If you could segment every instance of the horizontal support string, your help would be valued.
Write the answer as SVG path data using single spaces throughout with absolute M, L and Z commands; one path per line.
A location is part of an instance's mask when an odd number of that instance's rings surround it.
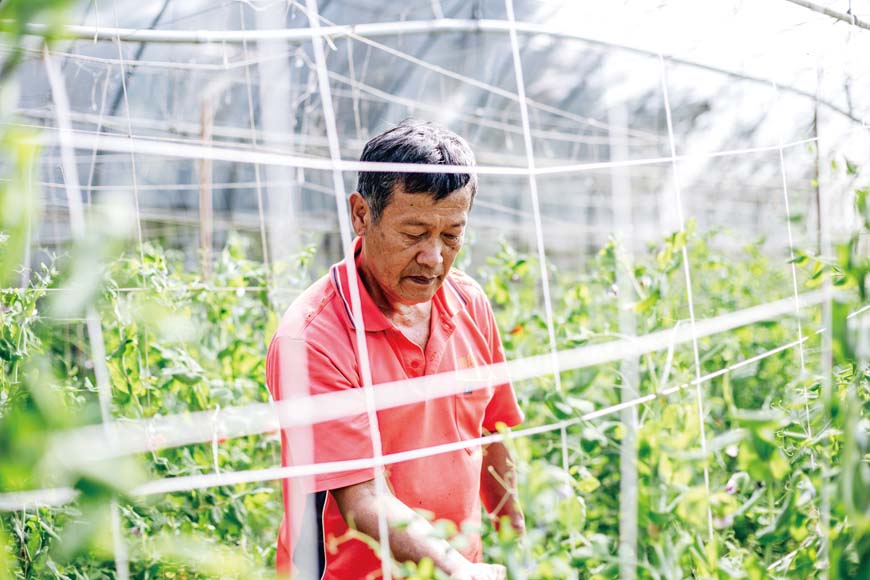
M 282 400 L 274 403 L 257 403 L 221 409 L 217 414 L 212 410 L 135 420 L 119 420 L 105 425 L 84 427 L 60 433 L 53 438 L 49 455 L 52 461 L 65 464 L 87 461 L 98 461 L 167 448 L 209 442 L 215 436 L 228 439 L 277 431 L 281 428 L 299 427 L 335 420 L 366 412 L 361 389 L 349 389 L 344 391 Z M 419 377 L 375 385 L 375 404 L 378 411 L 452 395 L 471 389 L 479 389 L 551 375 L 553 366 L 550 353 L 490 365 Z M 684 324 L 645 335 L 558 351 L 558 367 L 564 372 L 612 362 L 670 348 L 692 340 L 690 329 Z M 695 330 L 698 338 L 713 335 L 758 322 L 794 314 L 794 298 L 791 297 L 696 322 Z M 820 304 L 827 294 L 821 290 L 799 296 L 802 308 Z
M 456 32 L 484 32 L 509 33 L 511 29 L 523 35 L 542 35 L 585 42 L 595 46 L 620 49 L 631 53 L 658 59 L 660 52 L 636 46 L 630 46 L 582 35 L 572 31 L 550 25 L 493 19 L 434 19 L 348 25 L 325 25 L 315 28 L 292 28 L 261 30 L 156 30 L 80 25 L 65 25 L 61 31 L 67 38 L 119 42 L 150 42 L 196 44 L 237 44 L 273 40 L 306 42 L 314 38 L 334 38 L 348 37 L 362 41 L 367 38 L 386 37 L 410 34 Z M 673 55 L 664 55 L 667 61 L 725 75 L 729 77 L 769 85 L 770 80 L 729 70 L 724 68 L 700 63 Z M 847 110 L 809 91 L 782 84 L 781 89 L 810 99 L 855 121 L 861 121 Z M 52 29 L 45 24 L 29 23 L 24 28 L 31 35 L 45 35 Z M 506 97 L 517 101 L 517 94 L 507 91 Z M 535 108 L 538 103 L 530 100 L 529 105 Z M 501 94 L 504 90 L 492 87 Z
M 168 478 L 152 481 L 135 488 L 130 494 L 136 496 L 146 496 L 170 493 L 177 493 L 213 487 L 270 481 L 279 479 L 307 477 L 353 470 L 374 468 L 504 441 L 547 433 L 611 415 L 627 408 L 636 407 L 710 381 L 720 376 L 797 346 L 808 340 L 808 336 L 798 340 L 788 343 L 688 382 L 663 389 L 657 392 L 586 413 L 578 417 L 544 425 L 483 436 L 476 438 L 385 455 L 379 460 L 368 458 L 292 466 Z M 74 500 L 78 493 L 70 488 L 55 488 L 51 489 L 0 494 L 0 511 L 14 511 L 44 506 L 59 506 Z
M 627 167 L 670 164 L 675 159 L 679 161 L 706 159 L 779 151 L 780 147 L 787 148 L 803 145 L 817 141 L 817 137 L 799 140 L 781 145 L 763 146 L 712 152 L 614 161 L 592 162 L 536 168 L 505 166 L 470 166 L 369 162 L 341 160 L 259 151 L 234 147 L 224 147 L 191 142 L 173 141 L 138 137 L 130 138 L 88 132 L 74 131 L 70 138 L 73 147 L 83 149 L 93 149 L 196 160 L 206 160 L 256 164 L 327 171 L 338 169 L 345 172 L 459 173 L 474 173 L 480 175 L 523 176 L 535 175 L 540 176 L 573 174 L 591 171 Z M 48 132 L 28 139 L 43 145 L 56 145 L 57 139 L 54 132 Z

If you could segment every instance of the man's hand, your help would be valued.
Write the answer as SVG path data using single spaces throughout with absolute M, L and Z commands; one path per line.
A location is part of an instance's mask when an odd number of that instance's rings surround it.
M 508 450 L 502 442 L 495 442 L 484 447 L 481 474 L 481 495 L 484 507 L 498 529 L 503 517 L 507 517 L 513 529 L 521 535 L 525 535 L 525 522 L 523 513 L 517 498 L 517 477 L 513 461 Z
M 505 566 L 480 563 L 470 563 L 449 577 L 453 580 L 506 580 L 507 575 Z
M 374 538 L 379 539 L 378 511 L 383 513 L 390 528 L 389 537 L 392 554 L 396 560 L 418 562 L 425 557 L 430 558 L 438 568 L 460 580 L 506 580 L 506 572 L 503 567 L 471 563 L 459 552 L 452 548 L 448 542 L 438 537 L 430 523 L 403 503 L 389 492 L 379 498 L 376 492 L 374 481 L 371 480 L 331 491 L 345 520 L 354 522 L 356 529 Z

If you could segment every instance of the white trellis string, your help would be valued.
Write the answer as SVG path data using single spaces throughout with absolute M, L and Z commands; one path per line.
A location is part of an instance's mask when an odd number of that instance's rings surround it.
M 123 420 L 104 426 L 90 426 L 60 433 L 54 442 L 50 454 L 52 460 L 61 463 L 74 460 L 102 461 L 118 456 L 209 441 L 212 435 L 211 410 L 136 420 Z M 380 384 L 375 387 L 377 411 L 459 393 L 468 388 L 481 388 L 543 376 L 552 372 L 548 354 L 480 367 Z M 221 437 L 231 438 L 268 432 L 281 428 L 300 427 L 366 412 L 357 389 L 279 402 L 274 406 L 264 403 L 224 408 L 221 412 Z M 689 342 L 692 337 L 688 329 L 678 327 L 641 336 L 559 351 L 561 371 L 574 370 L 621 360 L 627 356 L 638 356 L 664 349 L 672 350 L 674 345 Z M 793 312 L 793 304 L 791 298 L 696 322 L 697 337 L 709 336 L 761 321 L 775 319 Z M 819 304 L 825 299 L 824 292 L 818 291 L 800 296 L 803 307 Z M 101 444 L 107 436 L 114 443 L 109 448 Z M 486 369 L 486 380 L 481 380 L 479 370 Z
M 215 474 L 220 476 L 219 455 L 219 445 L 218 422 L 221 405 L 217 404 L 212 417 L 212 435 L 211 444 L 213 465 Z
M 519 103 L 519 97 L 517 93 L 513 93 L 502 88 L 466 75 L 461 74 L 427 61 L 403 51 L 375 41 L 367 36 L 358 34 L 358 26 L 354 26 L 346 32 L 348 38 L 375 48 L 424 69 L 438 74 L 442 79 L 450 78 L 485 91 L 492 95 L 497 95 Z M 575 114 L 556 107 L 527 98 L 526 105 L 534 108 L 574 122 L 601 129 L 607 129 L 607 125 L 596 119 Z M 506 31 L 515 33 L 519 30 L 525 31 L 519 23 L 508 21 L 500 21 L 502 32 Z M 329 26 L 335 26 L 335 24 L 322 16 L 318 19 Z M 433 21 L 438 26 L 450 21 L 446 19 Z M 296 0 L 287 0 L 292 4 L 301 7 L 301 3 Z M 404 21 L 399 27 L 404 27 L 408 21 Z M 472 22 L 481 22 L 479 19 Z
M 637 576 L 638 499 L 639 488 L 638 461 L 639 446 L 638 441 L 638 409 L 633 407 L 620 412 L 620 419 L 625 428 L 625 433 L 620 442 L 618 540 L 618 553 L 620 564 L 620 580 L 635 580 Z M 633 306 L 634 289 L 630 279 L 629 270 L 633 268 L 634 232 L 632 214 L 631 176 L 625 171 L 614 172 L 610 175 L 612 224 L 614 235 L 613 247 L 615 262 L 619 330 L 621 335 L 633 336 L 637 334 L 637 322 Z M 640 396 L 639 357 L 625 357 L 620 364 L 620 398 L 624 401 Z M 628 123 L 627 105 L 605 96 L 609 125 L 624 126 Z M 623 140 L 613 139 L 609 147 L 609 158 L 623 159 L 628 157 L 627 143 Z M 674 347 L 673 343 L 668 347 L 665 374 L 669 374 L 673 357 Z M 660 385 L 667 384 L 668 379 L 663 377 Z
M 869 310 L 870 310 L 870 305 L 866 305 L 866 306 L 860 308 L 851 313 L 847 316 L 847 320 L 855 317 Z
M 803 330 L 800 318 L 800 307 L 793 234 L 791 223 L 791 215 L 787 174 L 785 162 L 784 150 L 781 146 L 778 150 L 785 212 L 787 237 L 789 249 L 790 261 L 798 340 L 803 337 Z M 812 439 L 812 428 L 810 415 L 808 386 L 805 383 L 803 389 L 807 436 Z M 807 373 L 804 349 L 803 343 L 799 348 L 800 372 L 801 380 L 805 380 Z M 776 102 L 774 106 L 778 105 L 779 93 L 777 83 L 772 83 L 774 97 Z M 781 121 L 778 127 L 778 134 L 779 142 L 782 143 L 784 138 L 784 128 Z M 815 470 L 815 452 L 810 450 L 811 467 Z
M 143 269 L 140 273 L 140 278 L 143 286 L 147 286 L 144 271 L 145 259 L 144 242 L 142 224 L 136 160 L 135 153 L 131 151 L 129 156 L 130 162 L 130 170 L 134 210 L 137 232 L 137 238 L 140 261 Z M 120 75 L 120 83 L 122 92 L 126 122 L 126 135 L 129 140 L 134 138 L 126 76 L 127 67 L 120 38 L 116 38 Z M 148 380 L 150 376 L 149 348 L 141 350 L 137 359 L 140 375 Z M 116 0 L 112 0 L 112 9 L 114 24 L 118 25 Z M 97 147 L 93 148 L 92 169 L 95 164 Z M 143 330 L 146 342 L 148 341 L 149 331 L 146 326 Z M 146 395 L 149 406 L 151 399 L 151 390 L 147 389 Z M 108 85 L 108 76 L 105 84 Z M 144 366 L 142 360 L 144 356 Z
M 276 285 L 270 259 L 265 222 L 265 209 L 261 176 L 260 165 L 254 163 L 254 172 L 260 235 L 264 264 L 267 269 L 270 291 L 270 299 L 272 295 L 271 289 Z M 254 106 L 250 66 L 245 66 L 244 70 L 251 143 L 256 148 L 258 144 Z M 243 30 L 245 26 L 245 15 L 243 5 L 239 4 L 239 19 Z M 243 41 L 242 46 L 244 58 L 248 60 L 248 50 L 247 41 Z
M 829 533 L 830 535 L 831 503 L 830 493 L 828 489 L 829 477 L 823 472 L 821 476 L 822 483 L 821 498 L 821 521 L 819 525 L 821 532 L 821 544 L 820 555 L 830 564 L 831 558 Z M 833 338 L 830 333 L 825 333 L 821 350 L 822 364 L 822 393 L 823 405 L 826 409 L 833 394 L 833 376 L 834 372 L 833 357 Z M 822 255 L 831 256 L 830 227 L 829 218 L 825 206 L 828 202 L 828 198 L 821 193 L 825 190 L 820 189 L 820 211 L 819 219 L 822 232 Z M 822 303 L 822 321 L 826 328 L 831 328 L 833 324 L 833 307 L 831 297 Z M 822 287 L 826 289 L 831 287 L 830 279 L 826 277 Z M 828 577 L 827 566 L 823 568 L 822 578 L 826 580 Z
M 569 427 L 585 421 L 590 421 L 610 415 L 625 409 L 635 407 L 709 381 L 738 369 L 755 363 L 804 343 L 809 337 L 790 342 L 697 378 L 689 382 L 676 385 L 651 394 L 639 397 L 600 409 L 585 413 L 579 417 L 539 426 L 483 436 L 465 440 L 385 455 L 381 459 L 365 458 L 284 468 L 270 468 L 263 470 L 248 470 L 227 475 L 239 474 L 243 479 L 234 483 L 251 483 L 264 480 L 248 478 L 253 473 L 274 473 L 277 469 L 290 474 L 285 476 L 271 476 L 267 479 L 278 479 L 282 477 L 298 477 L 366 468 L 403 462 L 430 456 L 517 438 L 528 437 Z M 212 487 L 210 484 L 190 487 L 190 483 L 195 481 L 204 482 L 212 476 L 203 475 L 174 478 L 166 478 L 145 484 L 136 490 L 135 494 L 144 495 L 187 491 L 204 487 Z M 228 485 L 233 483 L 230 479 L 225 482 L 215 481 L 215 485 Z M 189 485 L 174 487 L 171 483 L 181 483 L 181 479 Z
M 330 188 L 314 183 L 297 180 L 272 180 L 260 182 L 263 187 L 297 187 L 326 195 L 331 198 L 335 195 Z M 532 214 L 521 209 L 476 197 L 474 203 L 475 207 L 483 207 L 514 216 L 530 218 Z M 158 191 L 162 192 L 179 191 L 195 191 L 199 188 L 199 184 L 183 183 L 164 184 L 139 184 L 139 191 Z M 256 183 L 249 181 L 236 181 L 232 182 L 216 182 L 212 184 L 215 189 L 243 190 L 256 188 Z M 122 185 L 115 186 L 99 185 L 83 186 L 82 190 L 97 191 L 124 191 L 130 187 Z M 565 225 L 576 229 L 576 222 L 554 216 L 542 215 L 542 219 L 550 224 Z M 34 183 L 43 188 L 63 189 L 64 184 L 52 181 L 38 181 Z M 756 202 L 743 200 L 731 200 L 736 205 L 745 205 L 752 208 L 758 207 Z M 582 207 L 586 208 L 599 207 L 596 205 L 572 204 L 572 207 Z M 45 161 L 46 165 L 54 164 L 54 157 L 48 157 Z M 55 202 L 50 206 L 67 208 L 60 202 Z M 765 192 L 764 189 L 745 188 L 749 191 Z M 9 180 L 0 178 L 1 183 Z M 35 125 L 31 128 L 42 128 Z
M 265 215 L 265 203 L 263 193 L 264 185 L 261 174 L 261 168 L 259 164 L 254 164 L 254 183 L 257 200 L 257 213 L 263 261 L 266 270 L 268 303 L 274 310 L 278 293 L 285 289 L 279 288 L 272 261 L 271 262 Z M 255 115 L 251 73 L 250 66 L 244 66 L 245 84 L 248 109 L 248 119 L 250 127 L 250 137 L 253 147 L 258 147 L 258 140 Z M 246 16 L 241 2 L 239 8 L 239 21 L 243 30 L 246 25 Z M 247 39 L 242 44 L 243 57 L 245 61 L 249 61 Z M 266 389 L 270 401 L 274 402 L 272 392 Z M 211 185 L 218 188 L 217 184 Z
M 111 77 L 111 69 L 107 68 L 105 72 L 105 77 L 103 83 L 103 88 L 101 92 L 101 102 L 98 117 L 96 124 L 96 132 L 100 134 L 103 130 L 103 124 L 110 77 Z M 93 188 L 93 182 L 95 175 L 97 163 L 97 156 L 98 150 L 95 146 L 92 150 L 87 185 L 87 192 L 88 204 L 91 205 Z
M 128 139 L 82 131 L 73 131 L 69 141 L 73 147 L 89 149 L 95 146 L 107 151 L 130 152 L 168 157 L 258 164 L 328 171 L 335 165 L 340 171 L 361 172 L 450 173 L 475 173 L 481 175 L 528 176 L 530 172 L 527 167 L 485 165 L 472 167 L 464 166 L 369 162 L 342 160 L 335 161 L 318 157 L 308 157 L 225 146 L 207 145 L 188 140 L 145 138 Z M 669 164 L 675 161 L 705 159 L 777 151 L 780 145 L 772 145 L 706 153 L 698 153 L 661 157 L 643 158 L 619 161 L 605 161 L 534 168 L 536 176 L 580 173 L 588 171 L 626 167 Z M 56 145 L 56 136 L 45 134 L 28 139 L 43 145 Z M 817 138 L 807 138 L 783 146 L 788 147 L 814 142 Z
M 123 49 L 120 38 L 116 37 L 117 48 L 119 57 L 120 83 L 122 91 L 126 121 L 126 137 L 131 140 L 134 138 L 127 87 L 126 74 L 126 60 L 123 53 Z M 137 237 L 140 253 L 140 259 L 144 262 L 143 236 L 139 211 L 140 207 L 135 152 L 130 150 L 131 178 L 135 216 L 137 228 Z M 112 7 L 113 17 L 117 26 L 116 0 L 113 0 Z
M 516 94 L 451 71 L 374 41 L 373 37 L 420 33 L 461 32 L 508 32 L 512 26 L 507 20 L 484 19 L 464 19 L 406 20 L 394 22 L 337 25 L 321 17 L 326 26 L 303 28 L 285 28 L 266 30 L 177 30 L 170 29 L 154 30 L 104 27 L 88 25 L 65 25 L 64 32 L 68 37 L 95 38 L 112 41 L 116 36 L 127 42 L 147 42 L 208 44 L 213 43 L 239 44 L 243 41 L 270 40 L 305 41 L 314 37 L 334 38 L 346 36 L 436 73 L 505 97 L 516 101 Z M 630 53 L 656 58 L 659 53 L 634 46 L 626 46 L 584 36 L 568 29 L 545 24 L 515 22 L 513 26 L 516 31 L 531 35 L 546 35 L 551 37 L 579 40 L 597 46 L 620 49 Z M 669 56 L 670 61 L 740 79 L 768 83 L 768 79 L 739 74 L 727 69 Z M 600 121 L 577 115 L 533 101 L 528 101 L 531 107 L 565 118 L 606 129 Z M 24 28 L 31 34 L 43 35 L 50 29 L 45 24 L 27 23 Z M 813 98 L 812 94 L 795 87 L 782 87 L 801 96 Z M 848 114 L 833 103 L 819 99 L 819 103 L 841 113 Z M 289 4 L 302 7 L 300 3 L 290 0 Z
M 849 5 L 849 10 L 846 14 L 807 0 L 785 0 L 812 11 L 817 12 L 834 19 L 849 23 L 851 28 L 862 28 L 870 30 L 870 22 L 858 19 L 852 10 L 850 0 Z
M 76 164 L 71 159 L 73 149 L 70 143 L 71 126 L 68 115 L 69 104 L 64 82 L 49 50 L 46 46 L 44 52 L 44 63 L 51 90 L 52 99 L 55 106 L 56 120 L 62 154 L 64 179 L 67 184 L 66 192 L 70 209 L 69 215 L 70 227 L 79 240 L 84 237 L 86 227 L 79 180 Z M 107 430 L 112 417 L 111 405 L 112 400 L 110 375 L 106 363 L 106 353 L 100 318 L 94 307 L 89 306 L 86 313 L 88 334 L 94 373 L 96 380 L 103 428 Z M 129 580 L 129 563 L 117 500 L 113 499 L 110 506 L 114 557 L 116 574 L 119 580 Z M 102 444 L 110 446 L 114 443 L 110 438 Z
M 589 235 L 602 234 L 609 235 L 610 231 L 602 224 L 588 226 L 582 231 L 578 230 L 576 222 L 554 216 L 541 216 L 546 223 L 547 231 L 555 235 L 578 238 Z M 198 215 L 191 212 L 147 209 L 139 211 L 144 220 L 180 224 L 199 224 Z M 493 216 L 479 216 L 474 220 L 478 228 L 487 229 L 494 228 L 519 232 L 530 229 L 525 220 L 515 220 L 505 221 Z M 239 212 L 226 217 L 216 216 L 215 224 L 229 224 L 238 229 L 260 229 L 259 215 Z M 296 187 L 331 197 L 335 196 L 330 188 L 302 181 L 279 180 L 261 183 L 263 186 L 280 187 Z M 531 219 L 531 213 L 526 211 L 483 199 L 475 198 L 475 206 L 493 210 L 501 214 Z M 164 193 L 174 191 L 196 191 L 200 186 L 192 184 L 156 185 L 148 186 L 149 190 Z M 224 183 L 212 184 L 215 189 L 241 190 L 255 188 L 255 183 L 251 182 Z M 43 210 L 67 210 L 67 205 L 62 202 L 43 203 Z M 588 203 L 573 203 L 569 206 L 575 210 L 599 207 L 595 202 Z M 63 184 L 42 181 L 37 184 L 44 188 L 63 189 Z M 330 226 L 327 220 L 311 227 L 315 230 Z M 92 190 L 106 191 L 111 188 L 105 186 L 94 186 Z M 749 208 L 757 208 L 757 204 L 753 202 L 742 202 Z M 120 186 L 112 189 L 122 191 L 126 188 Z M 140 192 L 146 187 L 140 185 Z M 782 247 L 786 250 L 787 241 Z M 54 291 L 63 291 L 61 287 Z M 268 283 L 263 288 L 268 289 Z
M 546 321 L 555 386 L 559 393 L 563 393 L 558 357 L 558 349 L 556 341 L 554 320 L 549 281 L 549 271 L 544 239 L 537 182 L 535 174 L 535 163 L 522 63 L 516 29 L 511 27 L 509 31 L 514 71 L 519 104 L 524 143 L 529 173 L 528 178 L 540 274 Z M 560 432 L 563 469 L 568 473 L 569 467 L 567 432 L 565 427 Z M 515 24 L 513 0 L 504 0 L 509 23 Z
M 444 110 L 441 106 L 395 95 L 334 71 L 329 71 L 330 78 L 350 87 L 349 97 L 352 102 L 362 100 L 392 103 L 402 106 L 411 111 L 426 111 L 437 114 Z M 468 112 L 459 110 L 455 112 L 456 118 L 471 124 L 512 134 L 522 135 L 522 128 L 507 120 L 489 119 L 486 114 L 496 114 L 491 109 L 482 110 L 476 109 Z M 578 144 L 602 144 L 608 141 L 606 137 L 581 133 L 570 133 L 570 126 L 560 129 L 533 129 L 532 133 L 535 138 Z M 175 131 L 198 135 L 197 127 L 192 123 L 180 120 L 174 120 L 162 123 L 153 120 L 137 118 L 134 123 L 141 128 L 159 129 L 165 128 L 167 124 Z M 121 124 L 118 116 L 107 116 L 101 121 L 100 116 L 89 113 L 77 112 L 71 114 L 74 120 L 117 129 Z M 246 135 L 246 131 L 238 127 L 217 124 L 212 130 L 215 137 L 242 138 Z M 263 127 L 260 132 L 266 141 L 281 142 L 290 136 Z M 16 111 L 21 115 L 33 118 L 50 118 L 46 112 L 31 108 L 21 108 Z M 310 135 L 307 142 L 328 147 L 324 136 Z M 348 97 L 346 90 L 335 90 L 334 96 Z M 313 69 L 314 65 L 304 56 L 300 56 L 301 60 Z M 654 141 L 647 138 L 644 144 L 653 145 Z M 233 79 L 227 79 L 228 84 L 232 84 Z
M 262 160 L 213 158 L 208 156 L 208 144 L 202 141 L 188 138 L 152 137 L 142 138 L 142 142 L 196 146 L 206 146 L 205 152 L 201 150 L 193 158 L 281 165 L 289 164 L 275 161 L 267 162 Z M 552 175 L 572 173 L 614 167 L 606 162 L 561 163 L 557 163 L 536 169 L 536 175 Z M 778 143 L 773 145 L 708 152 L 678 156 L 679 160 L 724 157 L 777 151 L 781 147 Z M 77 128 L 74 132 L 77 141 L 87 135 L 104 137 L 107 144 L 103 149 L 107 151 L 127 153 L 128 149 L 114 148 L 112 144 L 118 137 L 95 131 Z M 260 147 L 255 151 L 249 148 L 233 147 L 233 141 L 227 141 L 219 147 L 220 151 L 234 153 L 257 153 L 283 155 L 280 151 Z M 116 117 L 103 118 L 87 113 L 71 113 L 71 117 L 77 122 L 121 126 L 113 122 Z M 516 174 L 517 167 L 512 165 L 492 166 L 476 166 L 476 173 L 509 175 Z M 226 126 L 219 126 L 214 129 L 228 139 L 242 139 L 249 135 L 249 130 Z M 625 161 L 625 166 L 646 165 L 670 163 L 671 157 L 641 157 Z M 546 139 L 592 143 L 589 138 L 574 139 L 563 133 L 549 131 L 543 134 L 533 130 L 533 135 Z M 36 119 L 51 119 L 50 114 L 34 109 L 19 109 L 18 114 Z M 172 121 L 171 128 L 177 132 L 194 134 L 194 125 L 180 121 Z M 785 149 L 816 142 L 815 136 L 781 144 Z M 136 124 L 144 129 L 158 129 L 165 126 L 150 120 L 138 119 Z M 187 158 L 162 148 L 150 148 L 148 152 L 158 155 Z M 270 139 L 280 141 L 290 136 L 279 132 L 265 131 L 261 133 Z M 307 156 L 299 159 L 309 160 L 313 163 L 322 162 L 312 168 L 323 169 L 323 158 Z M 491 127 L 511 132 L 516 131 L 510 124 L 498 123 Z M 19 121 L 9 125 L 40 129 L 42 125 L 27 124 Z M 310 136 L 307 144 L 321 145 L 322 138 Z M 853 132 L 862 130 L 856 126 L 843 132 L 839 137 L 847 137 Z M 49 134 L 40 142 L 49 145 L 54 144 Z M 100 161 L 115 160 L 103 155 Z M 305 167 L 304 161 L 297 161 L 298 166 Z M 89 148 L 85 144 L 79 148 Z M 343 163 L 363 163 L 347 161 Z M 359 171 L 364 169 L 344 169 Z
M 443 9 L 440 3 L 440 0 L 431 0 L 433 15 L 438 19 L 444 19 L 444 14 Z
M 321 102 L 329 144 L 331 166 L 342 241 L 348 278 L 360 374 L 374 458 L 377 462 L 381 462 L 383 457 L 382 441 L 376 407 L 366 335 L 352 239 L 350 233 L 351 223 L 342 170 L 337 164 L 342 160 L 334 111 L 322 36 L 311 39 L 317 68 L 317 77 Z M 383 578 L 388 580 L 392 579 L 391 550 L 389 538 L 390 530 L 383 507 L 388 491 L 384 470 L 375 465 L 375 490 L 378 506 L 379 553 Z M 306 0 L 306 14 L 313 30 L 320 28 L 317 0 Z
M 142 496 L 169 493 L 176 493 L 224 485 L 236 485 L 288 478 L 308 477 L 316 475 L 382 466 L 517 438 L 528 437 L 557 430 L 597 419 L 671 395 L 696 385 L 701 384 L 799 345 L 810 337 L 805 337 L 800 341 L 793 341 L 700 377 L 689 382 L 678 384 L 653 393 L 586 413 L 578 417 L 544 425 L 488 435 L 460 441 L 385 455 L 379 458 L 362 458 L 340 461 L 224 473 L 219 476 L 212 474 L 178 477 L 152 481 L 133 490 L 133 494 Z M 75 491 L 69 488 L 51 489 L 0 494 L 0 510 L 19 510 L 23 507 L 59 505 L 75 499 Z
M 671 110 L 667 83 L 667 69 L 664 57 L 660 53 L 661 80 L 671 156 L 671 164 L 674 183 L 675 203 L 680 231 L 686 232 L 683 212 L 681 190 Z M 684 243 L 681 250 L 686 289 L 687 302 L 689 313 L 689 322 L 692 339 L 693 354 L 696 379 L 700 379 L 701 367 L 695 317 L 692 283 L 687 244 Z M 707 496 L 708 536 L 712 541 L 714 533 L 712 511 L 712 506 L 710 502 L 710 486 L 709 467 L 706 460 L 707 448 L 703 394 L 699 381 L 696 385 L 696 393 L 699 423 L 701 449 L 705 459 L 703 472 L 705 488 Z
M 197 292 L 220 293 L 226 292 L 231 293 L 261 292 L 270 288 L 266 286 L 224 286 L 220 287 L 206 286 L 194 282 L 165 288 L 164 291 L 168 293 L 179 292 Z M 54 294 L 73 293 L 81 292 L 82 288 L 77 286 L 67 286 L 55 288 L 30 288 L 26 289 L 16 288 L 6 288 L 0 289 L 3 292 L 14 292 L 19 293 L 28 292 Z M 108 288 L 107 291 L 114 293 L 126 293 L 149 292 L 153 289 L 135 286 L 137 287 L 128 287 Z M 297 292 L 302 292 L 298 287 L 277 287 L 278 290 Z
M 143 68 L 157 68 L 169 70 L 196 71 L 222 72 L 230 71 L 247 66 L 254 65 L 272 60 L 288 58 L 294 54 L 292 51 L 277 55 L 257 56 L 247 60 L 241 59 L 218 63 L 204 63 L 149 60 L 145 59 L 127 62 L 130 67 Z M 120 60 L 110 57 L 101 57 L 57 50 L 52 50 L 55 56 L 74 61 L 106 65 L 118 65 Z M 33 56 L 38 56 L 40 51 L 26 47 L 21 49 L 23 53 Z M 0 45 L 0 53 L 7 54 L 11 51 Z
M 110 32 L 128 41 L 200 43 L 204 42 L 239 43 L 243 41 L 270 40 L 305 41 L 317 38 L 332 39 L 341 36 L 348 37 L 447 78 L 453 79 L 514 101 L 518 98 L 516 94 L 474 78 L 454 72 L 373 40 L 373 36 L 403 34 L 417 32 L 442 32 L 454 30 L 486 30 L 496 32 L 508 32 L 511 27 L 510 22 L 494 20 L 461 20 L 445 19 L 430 21 L 419 20 L 387 23 L 361 24 L 350 26 L 335 25 L 322 16 L 318 16 L 318 27 L 311 24 L 309 28 L 286 28 L 269 30 L 221 31 L 142 30 L 74 25 L 65 26 L 65 32 L 74 36 L 86 31 L 88 35 L 96 34 L 102 37 Z M 607 128 L 600 121 L 567 112 L 545 104 L 530 100 L 528 104 L 536 109 L 594 127 Z M 600 44 L 593 40 L 549 27 L 525 23 L 515 23 L 515 29 L 528 34 L 549 34 L 560 37 L 565 36 Z M 38 34 L 46 30 L 41 24 L 29 24 L 27 28 L 29 32 Z M 291 0 L 291 4 L 305 10 L 302 3 Z M 327 26 L 319 25 L 322 20 Z

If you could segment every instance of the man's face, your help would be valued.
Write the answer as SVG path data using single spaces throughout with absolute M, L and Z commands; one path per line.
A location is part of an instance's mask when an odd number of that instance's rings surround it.
M 457 254 L 461 248 L 472 197 L 467 187 L 455 191 L 440 201 L 425 193 L 408 194 L 397 186 L 378 223 L 374 223 L 367 202 L 356 192 L 351 198 L 351 208 L 354 228 L 357 234 L 362 236 L 366 271 L 369 285 L 373 283 L 379 287 L 368 289 L 374 294 L 381 293 L 392 304 L 416 304 L 430 301 L 445 279 Z

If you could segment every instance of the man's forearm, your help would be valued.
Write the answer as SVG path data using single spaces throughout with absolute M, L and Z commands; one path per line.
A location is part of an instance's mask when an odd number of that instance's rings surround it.
M 497 524 L 503 516 L 507 516 L 513 528 L 521 532 L 525 531 L 524 516 L 517 495 L 517 477 L 513 461 L 507 448 L 500 441 L 484 447 L 481 475 L 481 495 L 484 507 Z
M 380 541 L 380 533 L 378 517 L 379 507 L 383 512 L 389 528 L 389 543 L 393 558 L 399 561 L 410 561 L 418 562 L 427 557 L 431 559 L 437 567 L 449 574 L 454 574 L 469 563 L 467 559 L 450 546 L 448 542 L 435 536 L 433 525 L 388 492 L 379 499 L 375 492 L 373 482 L 358 485 L 333 492 L 345 519 L 361 532 Z

